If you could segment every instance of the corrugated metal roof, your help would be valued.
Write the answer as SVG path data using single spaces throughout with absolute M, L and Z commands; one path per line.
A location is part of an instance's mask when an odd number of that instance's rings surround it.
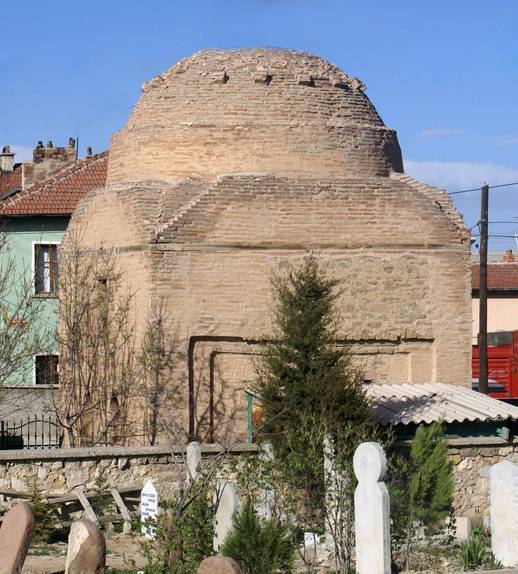
M 468 421 L 488 422 L 495 421 L 518 420 L 518 407 L 513 406 L 465 387 L 447 384 L 436 383 L 415 385 L 407 384 L 396 385 L 384 384 L 369 384 L 367 388 L 367 395 L 372 402 L 374 415 L 383 424 L 400 424 L 404 425 L 426 423 L 442 420 L 448 423 Z

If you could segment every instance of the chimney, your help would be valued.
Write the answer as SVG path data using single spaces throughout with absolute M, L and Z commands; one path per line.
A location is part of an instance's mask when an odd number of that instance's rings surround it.
M 23 188 L 25 189 L 37 182 L 53 175 L 59 171 L 74 164 L 76 160 L 75 141 L 73 138 L 69 138 L 68 145 L 61 147 L 55 147 L 50 139 L 45 147 L 42 141 L 39 141 L 33 151 L 33 163 L 23 163 Z
M 0 171 L 12 172 L 14 169 L 14 160 L 15 154 L 10 150 L 10 146 L 7 145 L 2 148 L 2 152 L 0 154 Z
M 515 260 L 515 256 L 513 253 L 512 249 L 507 249 L 503 257 L 503 261 L 506 262 L 514 262 Z

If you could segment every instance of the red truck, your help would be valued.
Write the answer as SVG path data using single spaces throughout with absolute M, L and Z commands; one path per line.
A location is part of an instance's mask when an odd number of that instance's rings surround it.
M 518 401 L 518 331 L 502 332 L 488 333 L 488 387 L 489 395 L 495 398 L 506 400 L 510 402 Z M 472 351 L 472 385 L 474 390 L 478 390 L 479 364 L 478 365 L 479 351 L 478 346 L 474 345 Z

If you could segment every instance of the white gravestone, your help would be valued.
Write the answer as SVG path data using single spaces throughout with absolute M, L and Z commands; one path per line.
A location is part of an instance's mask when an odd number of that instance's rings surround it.
M 504 461 L 492 466 L 490 470 L 490 516 L 492 551 L 496 558 L 506 567 L 518 566 L 518 465 L 508 461 Z
M 198 475 L 201 462 L 201 449 L 199 444 L 195 441 L 188 443 L 186 451 L 187 475 L 187 482 L 189 483 L 195 481 Z
M 199 471 L 199 467 L 201 463 L 201 449 L 198 442 L 194 441 L 187 445 L 186 452 L 187 480 L 188 483 L 195 481 Z
M 234 516 L 238 510 L 239 503 L 234 484 L 229 482 L 221 482 L 218 489 L 216 496 L 218 500 L 218 504 L 215 517 L 215 523 L 213 543 L 214 550 L 218 552 L 220 547 L 224 542 L 233 525 L 233 520 Z
M 317 534 L 313 532 L 304 532 L 304 557 L 307 562 L 311 564 L 315 564 L 317 560 L 317 547 L 318 541 Z
M 354 455 L 353 462 L 354 471 L 359 483 L 354 494 L 355 513 L 356 557 L 356 570 L 358 574 L 391 574 L 390 529 L 390 500 L 387 488 L 383 481 L 387 467 L 386 459 L 383 449 L 377 442 L 367 442 L 359 445 Z
M 469 537 L 471 528 L 471 520 L 469 517 L 461 516 L 455 516 L 455 539 L 460 542 L 468 541 Z
M 146 521 L 151 521 L 156 522 L 157 519 L 159 506 L 158 507 L 159 500 L 157 491 L 151 479 L 147 479 L 141 492 L 141 520 L 142 524 L 141 531 L 146 537 L 150 539 L 155 538 L 156 534 L 155 527 L 149 524 L 146 524 Z
M 273 488 L 269 485 L 265 485 L 265 487 L 261 489 L 258 503 L 256 506 L 256 512 L 261 518 L 270 519 L 273 514 L 273 510 L 275 506 L 275 494 Z M 273 449 L 270 443 L 264 442 L 266 443 L 261 444 L 259 456 L 260 458 L 260 463 L 267 466 L 271 464 L 274 459 Z

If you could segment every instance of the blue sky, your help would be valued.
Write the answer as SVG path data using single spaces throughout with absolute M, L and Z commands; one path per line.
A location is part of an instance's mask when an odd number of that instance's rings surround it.
M 89 144 L 97 151 L 108 148 L 111 133 L 121 128 L 139 94 L 140 84 L 184 57 L 200 49 L 269 46 L 307 50 L 323 56 L 366 83 L 367 93 L 388 125 L 398 130 L 407 172 L 421 180 L 444 187 L 451 191 L 479 186 L 485 181 L 494 185 L 518 180 L 518 0 L 391 0 L 147 0 L 89 0 L 85 2 L 27 0 L 23 3 L 0 0 L 2 16 L 0 62 L 0 146 L 8 143 L 16 147 L 25 158 L 37 141 L 52 139 L 56 145 L 63 145 L 70 136 L 79 137 L 81 154 Z M 508 221 L 518 217 L 518 186 L 491 191 L 491 221 Z M 455 201 L 470 227 L 478 221 L 479 193 L 455 196 Z M 491 234 L 518 234 L 518 224 L 492 224 Z M 516 246 L 514 239 L 491 238 L 492 251 Z

